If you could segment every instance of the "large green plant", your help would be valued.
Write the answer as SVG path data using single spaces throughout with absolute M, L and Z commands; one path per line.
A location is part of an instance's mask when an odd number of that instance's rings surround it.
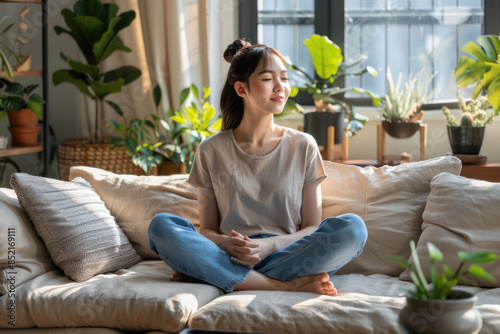
M 495 111 L 500 111 L 500 36 L 492 35 L 481 35 L 476 40 L 478 44 L 472 41 L 468 42 L 460 49 L 473 57 L 462 56 L 458 64 L 455 69 L 455 78 L 458 86 L 462 88 L 469 86 L 476 86 L 472 96 L 474 100 L 484 91 L 487 95 L 490 103 Z
M 416 249 L 413 239 L 410 243 L 414 264 L 409 263 L 406 258 L 398 256 L 387 256 L 386 259 L 395 261 L 405 269 L 410 269 L 415 268 L 410 273 L 411 278 L 415 285 L 415 291 L 408 291 L 408 296 L 416 299 L 427 300 L 444 300 L 451 292 L 454 286 L 461 282 L 472 284 L 477 283 L 465 275 L 470 275 L 492 282 L 496 282 L 496 279 L 479 265 L 496 261 L 499 257 L 495 253 L 475 252 L 465 252 L 461 251 L 457 254 L 461 260 L 461 262 L 455 271 L 444 265 L 442 273 L 438 273 L 435 267 L 435 262 L 444 260 L 443 254 L 435 245 L 429 242 L 427 246 L 429 254 L 430 266 L 431 285 L 429 285 L 424 275 Z M 466 267 L 467 263 L 471 266 Z
M 28 85 L 26 87 L 19 83 L 9 81 L 3 78 L 0 78 L 0 90 L 3 90 L 6 94 L 0 92 L 0 119 L 4 118 L 7 110 L 21 111 L 23 109 L 32 109 L 39 120 L 43 120 L 43 115 L 42 104 L 45 102 L 41 96 L 33 92 L 39 85 Z
M 295 97 L 300 90 L 311 94 L 315 102 L 316 108 L 319 111 L 333 109 L 328 107 L 328 104 L 341 105 L 341 110 L 346 111 L 349 121 L 346 126 L 347 130 L 353 134 L 362 128 L 364 123 L 367 121 L 367 117 L 354 112 L 352 105 L 343 99 L 343 94 L 348 91 L 365 94 L 371 97 L 374 105 L 378 106 L 380 102 L 380 97 L 371 91 L 366 89 L 355 87 L 340 87 L 338 83 L 339 79 L 348 76 L 361 76 L 366 73 L 376 77 L 377 73 L 372 67 L 368 66 L 364 67 L 360 70 L 354 71 L 353 69 L 365 61 L 368 58 L 364 55 L 352 63 L 346 64 L 343 57 L 341 48 L 330 40 L 328 37 L 314 34 L 308 39 L 304 40 L 304 43 L 308 49 L 311 56 L 316 75 L 313 79 L 305 70 L 294 64 L 288 64 L 290 68 L 296 75 L 294 79 L 297 83 L 292 89 L 290 97 Z
M 61 11 L 68 29 L 58 26 L 54 28 L 58 35 L 65 33 L 74 39 L 85 58 L 86 63 L 74 60 L 61 53 L 61 57 L 72 69 L 60 70 L 53 73 L 53 81 L 55 85 L 65 82 L 73 84 L 83 93 L 95 101 L 96 107 L 95 124 L 93 140 L 97 141 L 101 140 L 98 106 L 100 101 L 110 94 L 120 92 L 123 86 L 128 84 L 140 77 L 140 70 L 132 66 L 125 66 L 103 73 L 99 67 L 103 61 L 116 51 L 122 51 L 131 52 L 130 48 L 126 47 L 118 36 L 119 32 L 129 26 L 135 18 L 135 13 L 132 9 L 117 16 L 118 6 L 110 3 L 102 4 L 97 0 L 80 0 L 75 3 L 73 10 L 65 9 Z
M 196 150 L 198 146 L 204 139 L 217 133 L 221 130 L 222 121 L 221 117 L 217 117 L 215 107 L 208 102 L 211 88 L 203 86 L 202 95 L 193 83 L 191 86 L 182 90 L 181 95 L 181 101 L 180 106 L 184 105 L 191 94 L 194 98 L 191 103 L 183 108 L 183 112 L 177 111 L 169 111 L 168 114 L 174 114 L 169 118 L 177 124 L 172 129 L 168 124 L 163 123 L 166 129 L 171 135 L 173 141 L 182 138 L 181 143 L 182 150 L 181 154 L 183 157 L 187 172 L 190 172 Z

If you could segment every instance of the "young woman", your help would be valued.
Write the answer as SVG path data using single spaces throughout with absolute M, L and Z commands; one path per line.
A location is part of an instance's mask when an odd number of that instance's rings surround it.
M 221 107 L 224 131 L 205 140 L 199 145 L 188 182 L 197 188 L 200 223 L 200 234 L 187 219 L 166 213 L 158 215 L 152 220 L 149 229 L 150 248 L 175 270 L 173 281 L 203 281 L 229 292 L 235 290 L 281 290 L 310 292 L 335 296 L 337 292 L 330 280 L 330 275 L 361 253 L 367 238 L 366 226 L 358 216 L 351 214 L 321 220 L 321 183 L 326 177 L 321 157 L 315 139 L 310 135 L 274 124 L 274 115 L 282 112 L 290 92 L 285 61 L 279 52 L 265 45 L 253 45 L 243 40 L 237 40 L 224 52 L 224 58 L 231 64 L 221 96 Z

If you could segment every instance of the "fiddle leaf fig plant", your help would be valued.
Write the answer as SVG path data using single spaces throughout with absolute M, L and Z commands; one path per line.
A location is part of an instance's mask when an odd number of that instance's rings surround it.
M 443 266 L 443 272 L 440 273 L 436 270 L 435 263 L 443 260 L 444 257 L 442 253 L 435 245 L 430 242 L 426 245 L 429 252 L 431 285 L 429 285 L 425 277 L 416 249 L 413 239 L 410 243 L 414 265 L 405 258 L 398 256 L 385 256 L 387 260 L 395 261 L 401 266 L 406 269 L 415 269 L 409 273 L 415 285 L 415 290 L 407 293 L 408 297 L 423 300 L 444 300 L 458 283 L 462 282 L 470 284 L 476 284 L 476 281 L 466 276 L 469 275 L 491 282 L 496 282 L 495 278 L 484 270 L 479 264 L 484 264 L 493 262 L 498 259 L 498 255 L 494 253 L 484 252 L 467 252 L 459 251 L 457 254 L 461 261 L 455 272 L 446 265 Z
M 132 50 L 123 44 L 117 33 L 129 26 L 135 18 L 136 13 L 132 10 L 117 15 L 119 7 L 113 3 L 102 4 L 97 0 L 78 0 L 72 10 L 66 8 L 61 11 L 68 29 L 58 26 L 54 28 L 57 35 L 66 34 L 74 39 L 85 58 L 86 63 L 71 59 L 61 52 L 60 57 L 69 65 L 70 69 L 59 70 L 53 73 L 53 81 L 55 86 L 65 82 L 73 84 L 83 93 L 95 101 L 96 107 L 95 127 L 92 132 L 94 141 L 98 142 L 102 139 L 100 135 L 100 119 L 98 103 L 110 94 L 120 92 L 123 86 L 129 84 L 141 76 L 141 72 L 138 68 L 131 66 L 124 66 L 102 73 L 100 69 L 101 63 L 116 51 L 130 52 Z
M 373 76 L 377 76 L 377 72 L 372 67 L 368 66 L 364 67 L 360 70 L 352 70 L 366 60 L 367 56 L 362 56 L 357 60 L 352 63 L 346 64 L 343 57 L 341 48 L 330 40 L 327 36 L 321 36 L 314 33 L 309 39 L 303 40 L 311 56 L 316 76 L 312 77 L 302 68 L 289 62 L 288 67 L 293 71 L 293 85 L 290 96 L 292 98 L 296 96 L 299 91 L 304 91 L 312 95 L 317 112 L 335 110 L 330 105 L 340 105 L 340 111 L 345 111 L 348 119 L 346 129 L 350 135 L 354 134 L 363 127 L 368 118 L 353 111 L 353 105 L 343 100 L 343 94 L 349 91 L 370 96 L 374 105 L 378 106 L 380 102 L 380 97 L 376 94 L 369 90 L 357 87 L 340 87 L 338 82 L 340 78 L 348 76 L 361 76 L 367 73 Z M 288 108 L 291 109 L 294 107 L 289 105 Z
M 481 35 L 476 40 L 477 44 L 473 41 L 468 42 L 460 49 L 473 57 L 465 56 L 461 57 L 458 64 L 455 69 L 455 79 L 457 84 L 460 88 L 464 88 L 468 86 L 472 87 L 476 87 L 472 95 L 474 101 L 481 93 L 485 92 L 492 106 L 495 111 L 500 111 L 500 36 L 492 35 Z

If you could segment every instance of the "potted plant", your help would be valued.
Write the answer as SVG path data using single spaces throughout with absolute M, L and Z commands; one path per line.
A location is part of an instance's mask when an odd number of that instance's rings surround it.
M 125 147 L 127 154 L 132 158 L 132 162 L 143 170 L 148 175 L 154 170 L 156 174 L 162 175 L 187 172 L 183 167 L 184 157 L 178 144 L 177 139 L 173 139 L 170 131 L 171 127 L 155 113 L 151 113 L 145 116 L 143 120 L 137 119 L 133 119 L 128 122 L 123 112 L 119 106 L 111 101 L 106 101 L 122 118 L 122 123 L 110 119 L 107 123 L 110 129 L 120 134 L 120 136 L 112 137 L 110 143 L 112 147 Z M 161 101 L 161 91 L 158 85 L 153 88 L 154 101 L 158 112 Z M 161 133 L 160 126 L 167 130 L 166 133 Z
M 0 93 L 0 119 L 4 118 L 6 113 L 8 115 L 10 124 L 9 128 L 12 138 L 12 145 L 17 146 L 31 146 L 38 145 L 37 136 L 40 129 L 38 125 L 38 121 L 43 119 L 42 105 L 44 101 L 41 96 L 33 92 L 39 85 L 29 85 L 25 87 L 21 84 L 16 82 L 11 82 L 4 78 L 0 78 L 0 89 L 6 93 Z
M 193 83 L 191 86 L 182 90 L 180 107 L 184 104 L 192 94 L 194 98 L 189 105 L 184 107 L 182 112 L 169 110 L 167 114 L 172 121 L 177 124 L 172 128 L 167 122 L 162 123 L 171 135 L 171 141 L 179 140 L 181 149 L 182 162 L 185 163 L 188 174 L 191 169 L 197 147 L 204 139 L 217 133 L 221 130 L 222 119 L 216 115 L 215 107 L 208 102 L 210 91 L 210 87 L 203 86 L 201 94 L 196 86 Z M 168 150 L 168 146 L 163 145 L 165 146 L 161 147 Z
M 101 126 L 102 121 L 101 102 L 110 94 L 120 92 L 123 86 L 129 84 L 141 76 L 140 70 L 132 66 L 123 66 L 103 73 L 100 68 L 103 61 L 116 51 L 131 51 L 119 38 L 118 33 L 130 25 L 135 18 L 136 13 L 132 10 L 117 15 L 119 7 L 111 3 L 102 4 L 97 0 L 78 0 L 72 10 L 66 8 L 61 11 L 68 29 L 58 26 L 54 28 L 57 35 L 65 33 L 72 37 L 78 46 L 85 60 L 84 62 L 72 59 L 61 53 L 61 58 L 70 65 L 70 69 L 59 70 L 53 73 L 53 82 L 56 86 L 64 82 L 73 84 L 84 94 L 93 100 L 95 107 L 95 126 L 90 131 L 92 138 L 82 138 L 66 140 L 59 147 L 59 157 L 61 176 L 64 180 L 69 174 L 69 168 L 74 165 L 105 166 L 108 170 L 118 172 L 113 166 L 119 166 L 125 161 L 131 161 L 124 150 L 117 149 L 117 151 L 110 154 L 109 138 L 103 138 Z M 103 164 L 101 159 L 116 159 L 108 162 Z
M 469 86 L 476 87 L 472 95 L 472 99 L 476 99 L 484 92 L 488 97 L 489 102 L 497 113 L 500 109 L 500 36 L 492 35 L 481 35 L 476 40 L 479 45 L 472 41 L 467 42 L 461 49 L 463 51 L 471 55 L 474 59 L 463 55 L 455 69 L 455 79 L 458 87 L 463 88 Z
M 406 138 L 411 136 L 419 129 L 423 114 L 421 107 L 422 102 L 430 100 L 433 95 L 433 91 L 428 93 L 431 82 L 435 75 L 435 73 L 424 81 L 423 80 L 424 69 L 422 69 L 418 76 L 413 78 L 413 74 L 410 73 L 408 81 L 404 83 L 404 87 L 400 88 L 403 73 L 399 73 L 396 85 L 394 82 L 391 71 L 388 65 L 386 74 L 387 88 L 387 93 L 381 102 L 379 112 L 384 130 L 391 136 L 397 138 Z
M 366 55 L 352 63 L 347 64 L 343 61 L 342 50 L 327 37 L 314 34 L 308 39 L 303 40 L 311 56 L 316 75 L 313 79 L 305 70 L 296 65 L 288 64 L 291 70 L 293 87 L 290 95 L 291 99 L 296 96 L 300 90 L 312 95 L 316 112 L 304 113 L 304 130 L 314 136 L 319 145 L 326 145 L 327 131 L 328 126 L 334 125 L 335 129 L 344 129 L 351 136 L 361 129 L 368 118 L 355 112 L 352 104 L 347 102 L 343 98 L 344 93 L 350 91 L 367 95 L 371 97 L 374 105 L 378 106 L 380 99 L 377 95 L 368 90 L 355 87 L 348 87 L 342 88 L 338 86 L 338 80 L 346 76 L 360 76 L 366 73 L 376 76 L 377 72 L 369 65 L 358 71 L 351 70 L 366 60 Z M 343 142 L 344 131 L 335 131 L 335 143 L 338 144 Z M 288 107 L 300 111 L 304 109 L 300 107 L 287 105 Z
M 474 307 L 477 300 L 476 295 L 453 288 L 460 282 L 474 283 L 476 282 L 467 276 L 468 274 L 485 280 L 495 282 L 495 278 L 478 265 L 493 262 L 499 258 L 495 253 L 471 252 L 457 252 L 461 262 L 455 272 L 444 264 L 443 272 L 439 273 L 435 266 L 435 262 L 443 260 L 443 255 L 437 247 L 430 242 L 426 245 L 429 253 L 431 285 L 427 283 L 415 246 L 415 242 L 411 241 L 410 245 L 412 251 L 413 265 L 404 258 L 396 256 L 388 256 L 387 259 L 397 261 L 404 269 L 414 269 L 410 274 L 416 289 L 407 292 L 406 305 L 399 314 L 399 323 L 410 332 L 421 333 L 453 333 L 462 334 L 479 333 L 482 325 L 482 317 Z M 414 318 L 422 309 L 432 313 L 422 321 Z
M 12 82 L 14 79 L 14 75 L 12 67 L 8 59 L 9 54 L 13 56 L 17 62 L 14 68 L 17 71 L 21 72 L 25 72 L 29 70 L 31 66 L 31 56 L 27 55 L 23 57 L 19 55 L 14 52 L 13 47 L 9 47 L 2 41 L 2 37 L 14 26 L 14 23 L 8 23 L 2 30 L 1 26 L 8 17 L 9 16 L 5 16 L 0 19 L 0 70 L 4 70 L 8 79 Z M 26 40 L 19 36 L 19 33 L 13 44 L 26 45 Z M 31 7 L 25 6 L 19 14 L 21 20 L 29 11 Z M 28 29 L 28 25 L 24 22 L 20 21 L 24 29 Z
M 459 95 L 458 100 L 459 108 L 461 112 L 459 123 L 448 107 L 443 107 L 442 110 L 447 120 L 447 130 L 449 139 L 453 154 L 478 155 L 480 151 L 483 142 L 485 130 L 485 125 L 491 123 L 495 117 L 499 115 L 500 109 L 492 112 L 488 115 L 487 110 L 491 105 L 486 96 L 482 96 L 467 103 L 463 97 Z

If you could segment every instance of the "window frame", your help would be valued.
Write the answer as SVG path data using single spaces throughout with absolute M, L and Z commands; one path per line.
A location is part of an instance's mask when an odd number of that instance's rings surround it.
M 327 36 L 344 50 L 344 38 L 345 32 L 344 21 L 344 17 L 339 17 L 339 13 L 344 13 L 344 1 L 334 0 L 315 0 L 315 33 Z M 257 0 L 239 0 L 239 36 L 246 37 L 253 42 L 257 41 L 257 17 L 258 13 L 257 4 Z M 491 34 L 500 35 L 500 20 L 496 19 L 500 16 L 500 1 L 494 0 L 484 0 L 484 29 L 483 34 Z M 458 100 L 449 100 L 436 103 L 430 103 L 422 105 L 422 110 L 431 110 L 440 109 L 444 106 L 451 108 L 458 108 Z M 297 103 L 308 105 L 313 105 L 312 96 L 301 91 L 294 99 Z M 346 98 L 345 100 L 357 106 L 372 106 L 371 98 Z M 340 87 L 344 87 L 344 79 L 338 81 Z

